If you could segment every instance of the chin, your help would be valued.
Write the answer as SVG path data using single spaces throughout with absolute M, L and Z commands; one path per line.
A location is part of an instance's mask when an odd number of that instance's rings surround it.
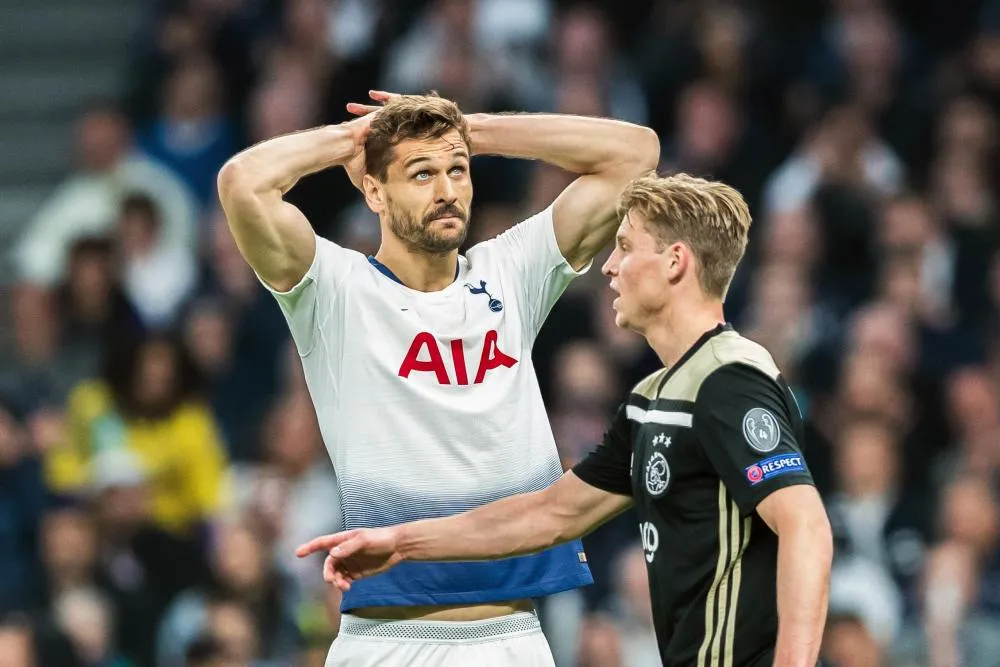
M 445 251 L 450 251 L 460 248 L 465 241 L 467 234 L 467 227 L 456 227 L 443 230 L 433 235 L 431 240 L 433 245 Z

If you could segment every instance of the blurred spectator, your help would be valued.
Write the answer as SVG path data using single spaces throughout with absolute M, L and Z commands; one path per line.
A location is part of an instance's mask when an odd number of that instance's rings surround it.
M 263 435 L 267 463 L 255 469 L 238 472 L 234 484 L 245 497 L 237 498 L 236 505 L 258 520 L 273 546 L 272 562 L 294 587 L 296 595 L 306 595 L 309 590 L 322 586 L 322 559 L 300 559 L 295 556 L 296 547 L 318 535 L 327 534 L 343 528 L 339 484 L 329 462 L 312 405 L 304 389 L 296 389 L 287 393 L 275 407 Z M 300 373 L 300 365 L 295 363 L 296 371 Z
M 577 667 L 625 667 L 623 653 L 622 640 L 617 628 L 612 620 L 600 615 L 595 615 L 588 618 L 580 632 L 581 644 L 578 654 Z
M 144 152 L 174 170 L 195 195 L 203 208 L 214 198 L 215 178 L 223 163 L 237 151 L 234 130 L 223 108 L 225 94 L 224 81 L 214 63 L 206 57 L 193 56 L 180 61 L 164 84 L 160 112 L 138 135 L 138 144 Z
M 852 615 L 829 615 L 823 641 L 821 656 L 830 664 L 839 667 L 873 667 L 883 664 L 882 650 L 872 637 L 861 620 Z
M 532 87 L 538 75 L 537 66 L 520 47 L 529 45 L 540 37 L 548 19 L 546 3 L 536 0 L 431 0 L 428 9 L 390 51 L 384 75 L 384 88 L 404 93 L 423 93 L 433 89 L 455 101 L 466 111 L 485 111 L 503 107 L 523 107 L 533 91 Z
M 207 407 L 196 395 L 195 374 L 183 346 L 169 336 L 153 335 L 125 343 L 112 352 L 103 378 L 81 383 L 69 398 L 67 439 L 47 455 L 47 478 L 53 489 L 62 494 L 84 495 L 101 473 L 94 463 L 99 453 L 109 449 L 126 448 L 136 454 L 150 482 L 152 513 L 158 525 L 179 535 L 189 534 L 214 516 L 226 499 L 224 479 L 225 453 L 215 422 Z
M 155 202 L 149 197 L 140 194 L 127 196 L 122 205 L 118 226 L 118 243 L 122 261 L 123 285 L 129 300 L 135 306 L 144 325 L 152 329 L 170 328 L 184 302 L 196 286 L 197 268 L 191 254 L 161 243 L 162 221 Z
M 882 195 L 897 195 L 904 186 L 904 167 L 897 155 L 875 135 L 866 117 L 858 108 L 839 107 L 831 110 L 813 130 L 808 133 L 803 143 L 770 177 L 764 191 L 764 210 L 768 213 L 801 207 L 814 194 L 821 183 L 844 183 L 871 190 Z
M 196 367 L 206 383 L 206 395 L 224 438 L 231 459 L 239 461 L 258 460 L 262 457 L 260 446 L 263 420 L 280 388 L 281 369 L 289 336 L 287 326 L 277 305 L 242 258 L 221 211 L 216 211 L 211 220 L 210 245 L 199 292 L 204 296 L 190 305 L 184 333 Z
M 244 660 L 278 658 L 294 650 L 298 642 L 298 635 L 281 576 L 269 568 L 270 560 L 267 556 L 269 540 L 247 522 L 227 522 L 220 525 L 211 553 L 211 581 L 207 586 L 189 589 L 181 594 L 169 608 L 158 631 L 157 665 L 168 667 L 183 665 L 184 653 L 203 627 L 209 627 L 227 649 Z
M 901 595 L 904 605 L 900 611 L 905 614 L 915 613 L 917 609 L 915 582 L 923 566 L 923 561 L 931 533 L 930 496 L 909 492 L 901 483 L 900 458 L 900 444 L 891 426 L 881 420 L 855 418 L 844 425 L 836 442 L 834 455 L 838 489 L 826 502 L 834 532 L 838 556 L 864 559 L 870 566 L 884 570 L 887 585 L 896 587 L 895 595 Z M 883 649 L 891 637 L 879 637 Z
M 957 372 L 950 377 L 947 388 L 947 409 L 955 439 L 946 452 L 942 454 L 938 468 L 942 471 L 942 478 L 936 481 L 943 483 L 951 477 L 973 474 L 1000 481 L 1000 393 L 994 380 L 985 371 L 972 367 Z
M 46 490 L 43 483 L 40 461 L 32 450 L 28 435 L 20 420 L 17 408 L 9 400 L 1 400 L 0 405 L 0 617 L 9 612 L 34 606 L 40 593 L 38 586 L 41 576 L 38 566 L 38 534 L 46 499 Z M 6 654 L 0 649 L 0 656 Z
M 636 543 L 622 550 L 614 569 L 617 573 L 616 588 L 618 592 L 610 607 L 615 614 L 622 647 L 622 663 L 624 667 L 657 667 L 660 663 L 659 653 L 653 627 L 653 620 L 646 559 L 641 548 Z
M 743 192 L 752 212 L 756 211 L 759 193 L 768 172 L 773 168 L 776 156 L 772 155 L 772 144 L 766 136 L 764 127 L 751 124 L 753 120 L 744 113 L 739 100 L 718 83 L 708 80 L 699 80 L 688 85 L 681 91 L 677 104 L 677 121 L 675 130 L 664 144 L 661 156 L 661 170 L 681 171 L 724 181 Z
M 155 629 L 167 606 L 180 591 L 205 580 L 207 572 L 199 543 L 193 539 L 178 538 L 155 525 L 151 512 L 149 489 L 138 457 L 128 450 L 119 448 L 101 452 L 94 463 L 96 473 L 90 503 L 96 521 L 98 545 L 98 583 L 118 612 L 117 634 L 120 651 L 138 665 L 155 664 Z
M 71 246 L 66 276 L 55 295 L 60 334 L 59 344 L 63 353 L 58 366 L 71 384 L 59 399 L 61 404 L 74 384 L 99 374 L 105 362 L 108 347 L 129 336 L 137 335 L 142 329 L 142 322 L 135 304 L 122 287 L 115 245 L 111 240 L 102 237 L 81 238 Z
M 1000 652 L 1000 571 L 998 564 L 1000 549 L 1000 512 L 993 488 L 977 477 L 963 477 L 953 483 L 944 496 L 940 520 L 945 540 L 930 554 L 923 589 L 925 635 L 904 648 L 922 657 L 931 665 L 959 665 L 976 667 L 995 664 L 996 657 Z
M 29 626 L 22 623 L 0 623 L 0 656 L 3 656 L 3 667 L 34 667 L 38 664 L 33 643 L 33 635 Z
M 552 406 L 549 412 L 558 450 L 565 466 L 570 467 L 587 455 L 595 442 L 599 442 L 616 405 L 622 399 L 613 365 L 607 354 L 596 344 L 590 341 L 579 341 L 566 344 L 559 352 L 554 364 L 555 373 Z
M 18 244 L 13 251 L 18 276 L 22 281 L 52 287 L 63 277 L 67 252 L 73 241 L 81 236 L 105 234 L 113 228 L 123 199 L 128 193 L 143 192 L 158 203 L 164 220 L 163 242 L 193 254 L 197 219 L 197 205 L 188 188 L 160 163 L 133 151 L 130 124 L 116 110 L 98 107 L 87 112 L 79 121 L 76 134 L 78 171 L 62 183 L 28 223 Z
M 206 634 L 190 644 L 185 654 L 184 667 L 227 667 L 231 664 L 226 650 L 219 640 L 210 635 Z
M 61 347 L 59 310 L 55 297 L 51 292 L 29 285 L 19 285 L 10 293 L 10 343 L 0 356 L 0 390 L 6 395 L 17 396 L 28 413 L 47 406 L 61 406 L 75 383 L 79 381 L 81 373 L 87 373 L 93 360 L 86 355 L 75 355 L 72 348 Z M 78 370 L 69 358 L 82 362 L 83 368 Z
M 45 571 L 45 607 L 50 609 L 55 599 L 63 593 L 78 588 L 88 587 L 94 584 L 97 564 L 97 541 L 94 522 L 84 508 L 75 506 L 66 506 L 48 510 L 40 526 L 40 559 Z
M 132 667 L 133 663 L 117 654 L 114 647 L 114 627 L 113 610 L 108 600 L 96 590 L 79 588 L 66 591 L 59 595 L 54 602 L 53 612 L 57 624 L 70 639 L 77 653 L 88 667 Z

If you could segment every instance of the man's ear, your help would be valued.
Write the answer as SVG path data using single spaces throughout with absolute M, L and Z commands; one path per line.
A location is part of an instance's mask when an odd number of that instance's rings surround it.
M 369 208 L 373 213 L 380 214 L 385 210 L 385 197 L 384 186 L 376 178 L 369 174 L 364 174 L 362 182 L 362 188 L 366 202 Z
M 667 276 L 670 283 L 675 284 L 680 281 L 689 270 L 693 269 L 693 258 L 690 249 L 684 244 L 680 242 L 675 242 L 668 245 L 664 253 L 667 266 Z

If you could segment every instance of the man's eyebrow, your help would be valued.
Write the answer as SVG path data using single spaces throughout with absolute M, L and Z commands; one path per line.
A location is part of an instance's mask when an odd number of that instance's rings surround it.
M 404 168 L 408 168 L 416 164 L 423 162 L 430 161 L 430 158 L 427 156 L 415 156 L 417 157 L 412 157 L 404 161 Z
M 421 162 L 430 161 L 432 157 L 425 155 L 412 157 L 404 161 L 403 166 L 405 169 Z M 463 158 L 467 160 L 469 159 L 469 155 L 466 149 L 462 148 L 457 148 L 451 153 L 452 157 L 456 157 Z

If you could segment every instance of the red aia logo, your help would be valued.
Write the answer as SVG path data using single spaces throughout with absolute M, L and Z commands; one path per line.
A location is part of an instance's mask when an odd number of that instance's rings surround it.
M 415 336 L 397 374 L 403 378 L 408 378 L 411 372 L 433 372 L 441 385 L 450 385 L 451 381 L 444 363 L 442 352 L 435 337 L 427 332 L 421 332 Z M 498 334 L 494 329 L 486 332 L 475 378 L 474 384 L 482 383 L 488 371 L 502 366 L 513 367 L 518 360 L 502 352 L 497 345 Z M 450 351 L 455 374 L 455 384 L 460 385 L 469 385 L 469 377 L 462 338 L 450 341 Z

